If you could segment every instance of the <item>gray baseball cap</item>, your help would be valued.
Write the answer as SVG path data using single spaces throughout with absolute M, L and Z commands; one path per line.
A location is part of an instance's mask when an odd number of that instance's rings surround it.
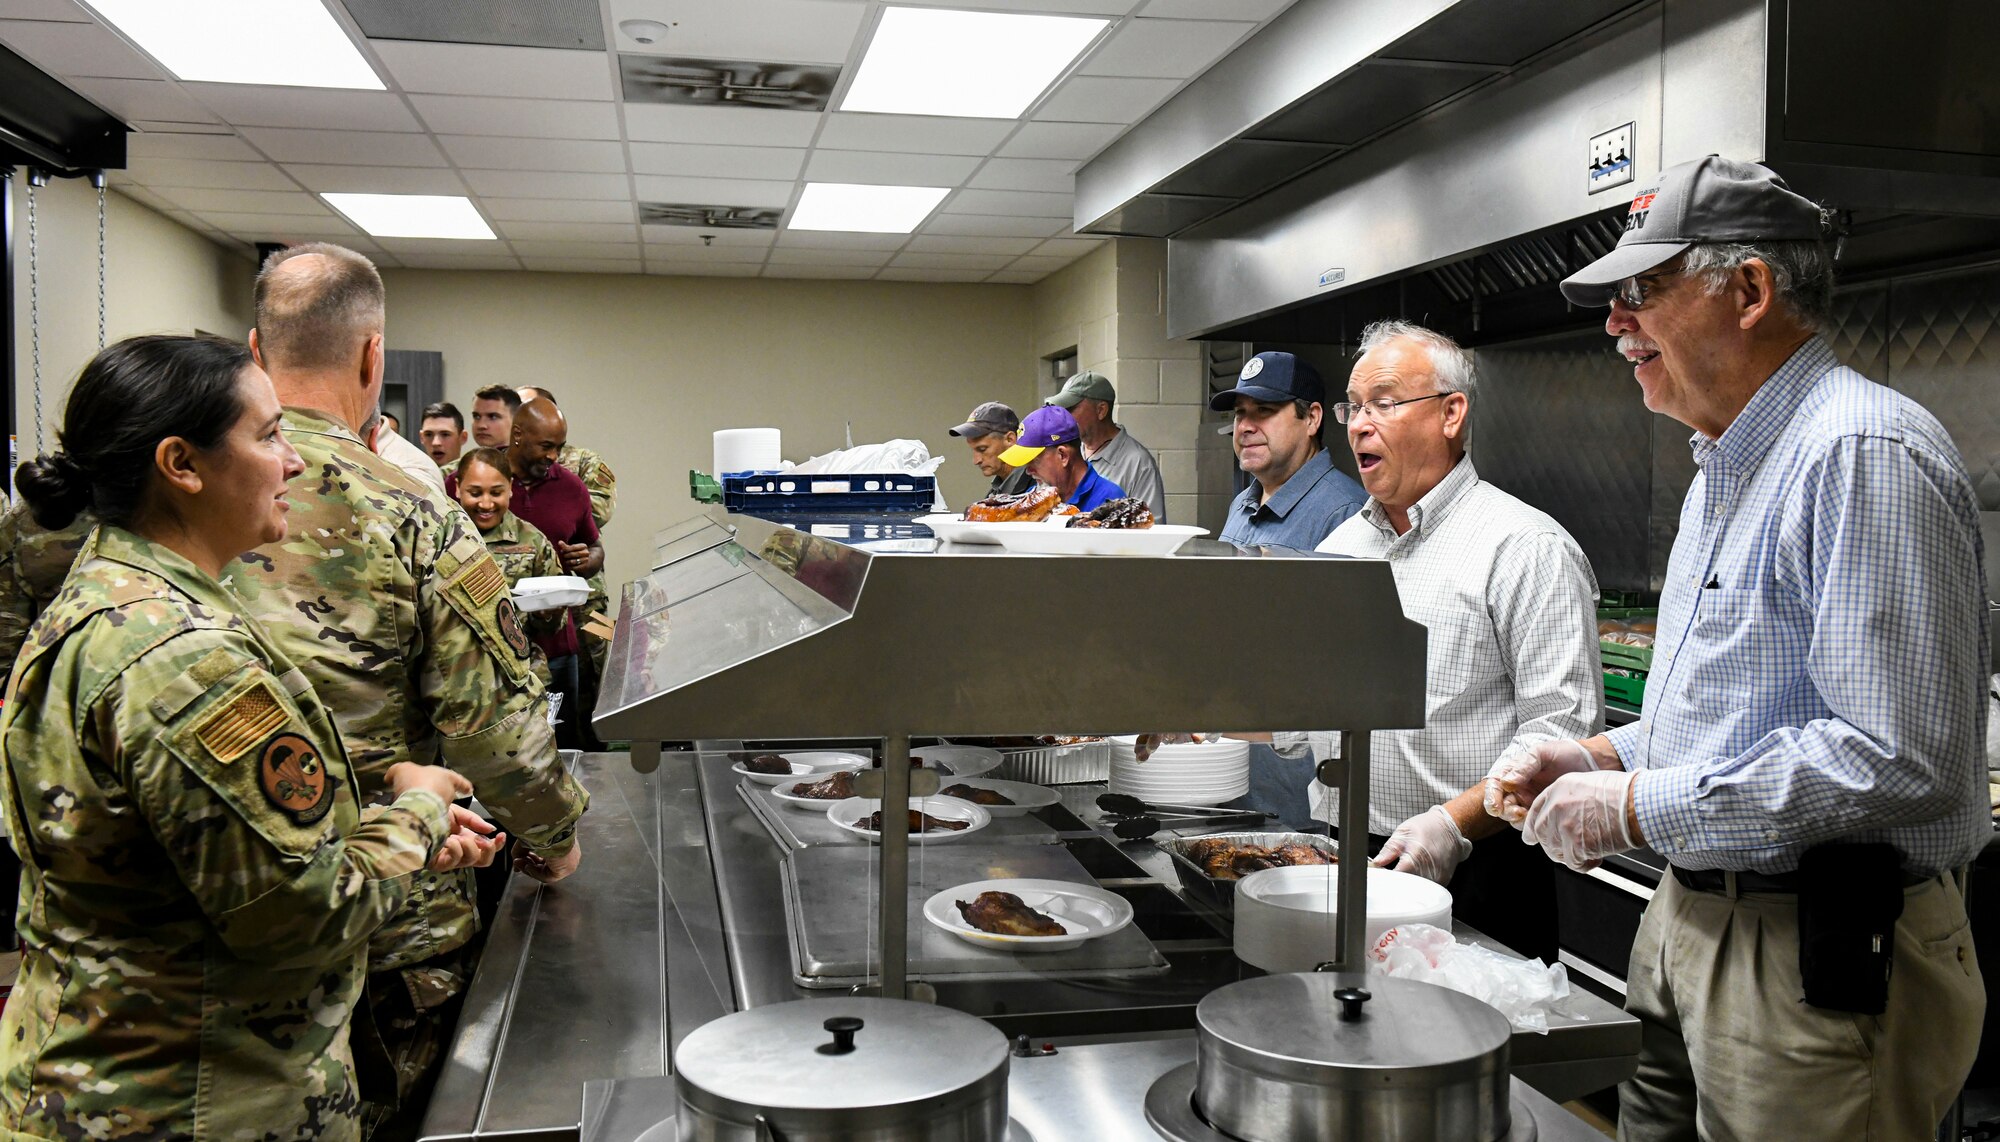
M 999 402 L 985 402 L 973 409 L 966 422 L 950 429 L 950 435 L 965 438 L 977 438 L 993 434 L 1018 431 L 1021 423 L 1020 418 L 1011 407 Z
M 1634 195 L 1619 243 L 1610 252 L 1561 282 L 1560 290 L 1572 304 L 1608 307 L 1619 282 L 1654 269 L 1698 243 L 1815 240 L 1825 235 L 1821 209 L 1815 203 L 1791 190 L 1780 176 L 1764 166 L 1712 156 L 1666 168 Z

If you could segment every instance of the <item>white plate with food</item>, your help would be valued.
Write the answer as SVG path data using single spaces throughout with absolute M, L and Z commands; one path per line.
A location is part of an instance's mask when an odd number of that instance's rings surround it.
M 771 790 L 772 796 L 793 809 L 824 812 L 839 802 L 854 797 L 854 770 L 838 770 L 821 774 L 813 774 L 789 784 L 774 785 Z M 799 792 L 808 789 L 814 791 L 810 793 Z
M 868 767 L 873 762 L 870 755 L 844 751 L 790 751 L 777 754 L 788 761 L 805 766 L 810 771 L 823 773 L 843 769 L 856 769 Z
M 1124 898 L 1099 886 L 1044 879 L 995 879 L 968 883 L 937 893 L 926 901 L 923 911 L 928 922 L 971 943 L 1002 950 L 1020 952 L 1065 950 L 1124 929 L 1134 921 L 1134 906 Z
M 778 786 L 819 779 L 835 769 L 858 769 L 867 764 L 864 759 L 853 759 L 845 763 L 818 768 L 782 755 L 766 753 L 735 762 L 731 767 L 731 772 L 760 784 Z
M 1057 804 L 1061 798 L 1057 791 L 1029 783 L 987 778 L 951 778 L 942 780 L 938 796 L 954 797 L 981 805 L 995 818 L 1023 816 L 1032 811 Z
M 917 518 L 914 522 L 929 528 L 938 539 L 956 543 L 994 545 L 1001 541 L 995 536 L 998 530 L 1062 526 L 1062 522 L 1067 516 L 1055 519 L 1027 522 L 970 521 L 954 514 L 934 514 Z
M 958 839 L 984 828 L 992 819 L 985 809 L 970 802 L 944 797 L 911 798 L 909 812 L 923 815 L 924 827 L 920 832 L 914 822 L 908 837 L 911 843 L 945 842 Z M 829 820 L 839 828 L 871 840 L 880 840 L 880 834 L 875 815 L 880 812 L 881 802 L 875 799 L 855 797 L 835 803 L 829 811 Z
M 911 757 L 922 759 L 925 768 L 931 768 L 955 778 L 974 777 L 991 771 L 1002 765 L 1002 755 L 996 750 L 984 747 L 957 745 L 926 745 L 911 748 Z
M 1027 528 L 994 533 L 996 539 L 1009 553 L 1061 555 L 1152 556 L 1170 555 L 1190 539 L 1208 534 L 1208 529 L 1190 525 L 1156 524 L 1150 527 L 1122 529 L 1114 528 L 1053 527 Z

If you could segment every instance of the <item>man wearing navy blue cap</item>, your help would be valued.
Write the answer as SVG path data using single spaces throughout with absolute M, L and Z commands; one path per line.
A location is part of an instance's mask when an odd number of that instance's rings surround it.
M 1084 458 L 1079 426 L 1067 410 L 1057 406 L 1046 406 L 1032 411 L 1022 423 L 1018 442 L 1000 455 L 1001 461 L 1017 468 L 1025 467 L 1036 480 L 1055 488 L 1064 501 L 1087 513 L 1106 502 L 1126 497 L 1125 491 L 1109 479 L 1097 473 Z
M 1309 551 L 1366 502 L 1366 496 L 1356 481 L 1334 467 L 1322 439 L 1324 385 L 1312 366 L 1287 352 L 1264 352 L 1245 362 L 1235 389 L 1214 395 L 1211 409 L 1235 412 L 1231 443 L 1241 468 L 1255 479 L 1231 504 L 1220 539 L 1241 546 L 1277 546 Z

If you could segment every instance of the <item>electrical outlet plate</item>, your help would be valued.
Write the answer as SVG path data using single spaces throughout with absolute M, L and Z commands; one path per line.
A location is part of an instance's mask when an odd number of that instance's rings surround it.
M 1591 137 L 1588 173 L 1588 192 L 1593 194 L 1606 189 L 1632 182 L 1634 177 L 1634 137 L 1635 123 L 1628 123 Z

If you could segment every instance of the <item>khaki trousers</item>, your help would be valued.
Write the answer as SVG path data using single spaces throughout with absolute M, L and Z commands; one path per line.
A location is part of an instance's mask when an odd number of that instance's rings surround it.
M 1986 994 L 1974 955 L 1961 881 L 1948 875 L 1906 890 L 1905 909 L 1897 925 L 1887 1011 L 1879 1018 L 1810 1007 L 1801 998 L 1796 897 L 1784 894 L 1727 895 L 1688 889 L 1666 876 L 1644 915 L 1628 973 L 1627 1010 L 1642 1021 L 1643 1038 L 1636 1076 L 1622 1086 L 1619 1138 L 1624 1142 L 1763 1142 L 1775 1139 L 1928 1142 L 1969 1074 L 1979 1043 Z

